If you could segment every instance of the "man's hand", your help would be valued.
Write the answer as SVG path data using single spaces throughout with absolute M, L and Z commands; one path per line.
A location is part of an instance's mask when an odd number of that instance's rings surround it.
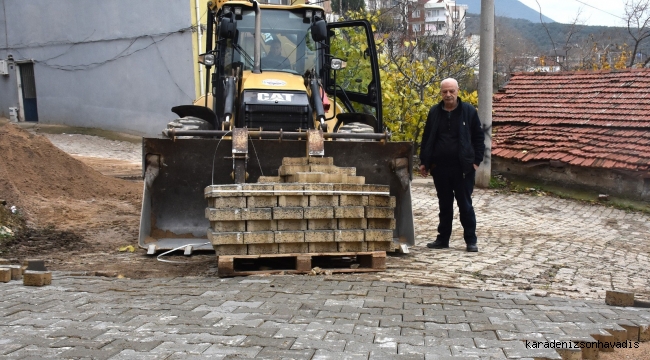
M 423 177 L 427 177 L 428 173 L 425 166 L 424 165 L 420 165 L 419 169 L 420 171 L 420 175 Z
M 473 167 L 475 171 L 479 168 L 479 166 L 475 164 L 473 164 Z

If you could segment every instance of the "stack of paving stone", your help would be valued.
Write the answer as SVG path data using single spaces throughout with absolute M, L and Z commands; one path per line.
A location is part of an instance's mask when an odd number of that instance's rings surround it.
M 365 178 L 356 174 L 356 168 L 334 167 L 332 158 L 305 157 L 301 158 L 284 158 L 277 177 L 261 177 L 258 183 L 244 184 L 214 185 L 206 187 L 205 196 L 208 200 L 206 215 L 210 222 L 208 237 L 218 255 L 248 255 L 314 253 L 341 253 L 391 250 L 395 222 L 394 218 L 395 198 L 389 195 L 389 185 L 365 185 Z

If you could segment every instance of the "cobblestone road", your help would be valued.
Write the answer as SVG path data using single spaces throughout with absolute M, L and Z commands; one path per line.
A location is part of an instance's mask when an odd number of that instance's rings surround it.
M 0 356 L 7 358 L 178 359 L 199 358 L 328 359 L 482 359 L 519 358 L 560 359 L 556 350 L 526 348 L 526 341 L 581 340 L 592 342 L 650 340 L 650 309 L 610 307 L 604 304 L 605 289 L 634 291 L 640 301 L 650 299 L 649 274 L 650 220 L 647 215 L 550 197 L 500 193 L 490 190 L 477 190 L 474 196 L 478 219 L 479 253 L 465 253 L 460 224 L 456 221 L 450 250 L 430 250 L 424 245 L 436 235 L 437 199 L 430 181 L 413 187 L 417 241 L 408 254 L 388 257 L 389 270 L 374 274 L 318 276 L 280 276 L 237 278 L 193 278 L 130 280 L 69 276 L 56 272 L 51 287 L 27 287 L 16 281 L 0 284 Z M 581 358 L 576 349 L 564 353 L 565 358 Z M 593 350 L 585 350 L 584 356 L 595 356 Z
M 436 238 L 438 203 L 431 180 L 419 180 L 412 189 L 416 234 L 416 245 L 408 256 L 391 259 L 389 271 L 384 274 L 383 279 L 407 279 L 412 283 L 426 283 L 484 290 L 517 290 L 539 295 L 558 295 L 571 298 L 590 299 L 604 299 L 606 290 L 618 290 L 634 292 L 640 300 L 650 300 L 650 216 L 642 213 L 619 210 L 609 207 L 546 196 L 511 193 L 499 193 L 493 190 L 475 189 L 474 200 L 477 217 L 477 229 L 479 253 L 466 253 L 462 234 L 462 229 L 456 212 L 450 249 L 434 250 L 426 248 L 426 243 Z

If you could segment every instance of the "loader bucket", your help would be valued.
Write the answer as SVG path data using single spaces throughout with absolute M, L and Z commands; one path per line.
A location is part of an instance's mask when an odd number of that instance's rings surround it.
M 139 247 L 148 249 L 148 253 L 152 254 L 158 251 L 182 248 L 196 250 L 213 250 L 206 234 L 210 225 L 204 214 L 208 202 L 204 197 L 204 190 L 207 185 L 233 184 L 232 140 L 226 139 L 205 138 L 173 139 L 161 138 L 143 138 L 143 173 L 145 180 L 139 237 Z M 390 185 L 390 194 L 396 197 L 394 241 L 410 245 L 414 245 L 414 236 L 410 182 L 412 165 L 413 143 L 407 142 L 358 141 L 324 141 L 325 156 L 334 158 L 334 165 L 341 167 L 355 167 L 357 175 L 364 176 L 366 184 Z M 257 139 L 248 141 L 247 183 L 255 183 L 260 176 L 277 176 L 284 157 L 306 157 L 306 142 L 302 140 L 278 140 Z M 396 163 L 402 163 L 401 170 L 396 171 Z

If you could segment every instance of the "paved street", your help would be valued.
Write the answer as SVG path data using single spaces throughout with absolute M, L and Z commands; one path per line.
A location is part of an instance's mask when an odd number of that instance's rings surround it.
M 475 191 L 480 253 L 465 253 L 460 224 L 455 223 L 451 249 L 431 250 L 423 246 L 436 235 L 437 203 L 433 187 L 424 183 L 413 187 L 417 242 L 408 254 L 388 257 L 388 271 L 373 274 L 247 277 L 220 279 L 215 277 L 135 280 L 55 274 L 52 286 L 28 287 L 17 281 L 0 284 L 0 354 L 5 358 L 181 359 L 194 358 L 333 359 L 486 359 L 517 358 L 560 359 L 557 350 L 529 348 L 533 342 L 581 340 L 586 343 L 650 339 L 650 308 L 616 308 L 604 304 L 605 289 L 634 291 L 640 301 L 650 298 L 649 276 L 650 219 L 646 215 L 549 197 L 499 193 L 488 189 Z M 574 348 L 563 355 L 579 355 Z

